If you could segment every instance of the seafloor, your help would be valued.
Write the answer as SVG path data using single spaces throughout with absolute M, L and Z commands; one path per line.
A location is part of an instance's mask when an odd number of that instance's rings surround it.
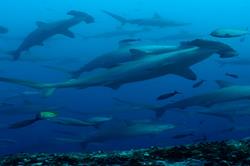
M 31 154 L 24 153 L 12 155 L 8 155 L 0 157 L 0 166 L 20 166 L 24 165 L 31 166 L 42 166 L 40 165 L 53 166 L 59 165 L 66 166 L 72 165 L 81 166 L 105 166 L 109 165 L 116 166 L 120 165 L 129 166 L 151 165 L 154 166 L 185 166 L 232 166 L 250 166 L 250 139 L 242 139 L 244 140 L 239 140 L 215 142 L 211 142 L 195 144 L 183 146 L 169 147 L 165 148 L 153 147 L 147 149 L 124 151 L 107 153 L 103 152 L 87 153 L 61 153 L 49 154 L 45 153 Z

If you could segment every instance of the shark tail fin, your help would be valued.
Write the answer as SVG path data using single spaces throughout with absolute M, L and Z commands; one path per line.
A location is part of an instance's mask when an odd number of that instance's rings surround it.
M 9 83 L 20 85 L 32 88 L 42 90 L 42 94 L 44 97 L 48 97 L 48 96 L 52 95 L 56 88 L 54 87 L 48 86 L 48 84 L 38 83 L 30 81 L 18 79 L 4 77 L 0 77 L 0 82 L 4 82 Z
M 129 21 L 127 19 L 123 17 L 110 12 L 105 10 L 102 10 L 102 12 L 110 16 L 118 21 L 123 25 L 124 25 Z

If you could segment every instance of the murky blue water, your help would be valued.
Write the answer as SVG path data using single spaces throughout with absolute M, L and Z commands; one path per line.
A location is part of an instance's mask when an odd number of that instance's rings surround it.
M 231 64 L 222 66 L 218 63 L 229 60 L 220 59 L 218 55 L 214 55 L 209 58 L 191 67 L 199 80 L 206 80 L 199 88 L 191 88 L 195 82 L 176 75 L 156 76 L 152 79 L 144 80 L 123 85 L 118 89 L 112 89 L 99 84 L 88 88 L 70 88 L 56 90 L 54 94 L 49 97 L 45 98 L 38 94 L 39 90 L 15 84 L 1 83 L 0 88 L 1 95 L 0 116 L 0 154 L 23 152 L 62 152 L 92 150 L 118 150 L 156 146 L 163 146 L 184 144 L 202 141 L 231 139 L 249 136 L 249 114 L 247 110 L 242 114 L 237 114 L 238 109 L 229 113 L 224 111 L 223 117 L 202 115 L 195 112 L 206 108 L 193 107 L 182 110 L 174 109 L 169 110 L 159 119 L 155 120 L 154 112 L 143 108 L 139 109 L 134 105 L 117 102 L 114 98 L 150 105 L 158 106 L 178 101 L 188 97 L 212 91 L 219 89 L 214 80 L 223 80 L 242 85 L 249 85 L 249 74 L 250 64 Z M 119 41 L 126 39 L 140 39 L 139 43 L 145 43 L 165 45 L 177 45 L 183 41 L 189 41 L 199 38 L 222 42 L 228 44 L 239 53 L 239 57 L 231 59 L 249 59 L 249 36 L 226 39 L 210 37 L 209 33 L 218 28 L 236 28 L 245 30 L 250 26 L 249 19 L 250 3 L 246 0 L 231 1 L 225 0 L 218 1 L 214 0 L 205 1 L 191 0 L 187 1 L 181 0 L 172 1 L 162 0 L 108 0 L 104 1 L 96 0 L 77 0 L 73 1 L 67 0 L 35 0 L 10 0 L 1 2 L 0 13 L 0 26 L 8 28 L 8 33 L 0 34 L 0 46 L 1 54 L 0 76 L 46 83 L 62 82 L 70 79 L 70 75 L 65 72 L 76 70 L 93 59 L 99 56 L 119 48 Z M 41 21 L 45 23 L 49 23 L 72 18 L 67 13 L 72 10 L 86 12 L 95 19 L 94 23 L 87 24 L 83 22 L 69 29 L 75 34 L 75 38 L 70 38 L 64 35 L 56 35 L 43 42 L 43 46 L 35 46 L 26 51 L 22 52 L 19 60 L 13 62 L 9 51 L 14 50 L 20 45 L 29 33 L 37 28 L 36 22 Z M 91 143 L 85 148 L 78 140 L 84 140 L 94 134 L 107 130 L 115 130 L 113 126 L 119 126 L 123 129 L 136 123 L 145 123 L 145 119 L 148 123 L 173 124 L 176 128 L 157 133 L 132 134 L 122 139 L 104 139 L 98 142 Z M 10 125 L 17 122 L 35 118 L 40 111 L 50 111 L 58 113 L 57 118 L 72 118 L 80 120 L 85 120 L 92 117 L 112 117 L 112 119 L 102 124 L 97 128 L 92 126 L 84 127 L 57 124 L 49 120 L 39 120 L 33 124 L 18 128 L 10 129 Z M 103 12 L 103 9 L 128 19 L 145 18 L 149 19 L 156 18 L 170 20 L 183 23 L 190 23 L 190 25 L 180 26 L 165 26 L 161 27 L 127 24 L 123 25 L 113 18 Z M 121 36 L 112 36 L 86 39 L 85 37 L 108 32 L 121 31 L 133 31 L 144 30 L 137 34 L 129 34 Z M 162 94 L 172 92 L 177 89 L 181 94 L 162 101 L 157 101 L 156 98 Z M 93 73 L 103 72 L 104 69 L 81 74 L 81 78 L 87 77 Z M 245 104 L 249 101 L 240 101 L 236 104 Z M 117 133 L 111 133 L 106 134 L 108 138 Z M 175 135 L 187 135 L 176 139 Z M 169 40 L 159 40 L 164 37 L 169 37 Z M 218 107 L 225 108 L 222 102 Z M 57 67 L 57 71 L 48 67 Z M 233 74 L 233 78 L 224 74 Z M 72 140 L 63 141 L 57 138 Z M 114 68 L 122 64 L 113 65 Z M 239 78 L 234 78 L 235 74 Z

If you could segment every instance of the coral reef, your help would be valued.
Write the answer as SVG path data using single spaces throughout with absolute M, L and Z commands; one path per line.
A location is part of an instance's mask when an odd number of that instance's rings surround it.
M 210 142 L 181 146 L 169 147 L 165 148 L 153 147 L 147 149 L 133 150 L 128 151 L 114 152 L 106 153 L 101 151 L 92 153 L 64 153 L 48 154 L 44 153 L 30 154 L 24 153 L 12 155 L 0 156 L 0 166 L 8 166 L 25 165 L 29 166 L 52 165 L 68 165 L 86 166 L 93 165 L 123 165 L 128 166 L 133 165 L 137 166 L 144 165 L 160 166 L 169 165 L 183 166 L 181 165 L 198 165 L 196 166 L 203 165 L 208 166 L 212 165 L 215 166 L 246 165 L 250 165 L 250 139 L 243 139 L 245 140 L 233 141 Z

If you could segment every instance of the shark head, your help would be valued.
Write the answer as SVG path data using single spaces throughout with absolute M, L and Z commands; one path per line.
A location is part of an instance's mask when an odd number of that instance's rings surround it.
M 84 12 L 76 11 L 77 10 L 72 10 L 67 13 L 67 14 L 72 16 L 81 18 L 87 23 L 91 23 L 95 22 L 94 18 L 90 15 Z
M 220 55 L 221 58 L 228 58 L 238 56 L 238 53 L 233 48 L 228 45 L 221 42 L 213 41 L 209 40 L 197 39 L 195 40 L 181 43 L 183 44 L 181 45 L 188 46 L 195 46 L 206 49 L 214 49 L 216 53 Z

